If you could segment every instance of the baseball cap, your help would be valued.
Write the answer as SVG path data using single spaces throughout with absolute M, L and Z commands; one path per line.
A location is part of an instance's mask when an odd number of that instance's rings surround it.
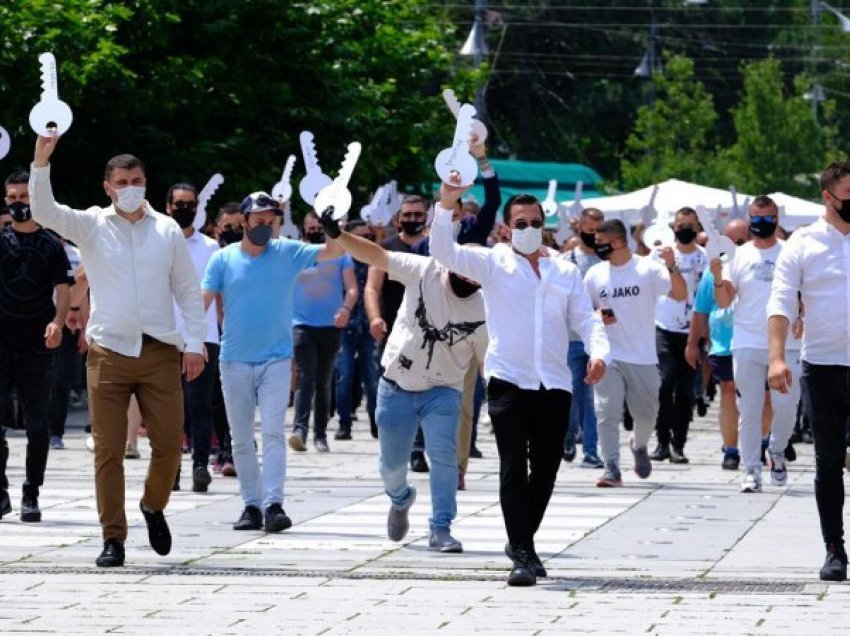
M 240 205 L 240 212 L 245 215 L 255 212 L 269 210 L 273 211 L 276 215 L 282 216 L 283 212 L 278 201 L 274 199 L 266 192 L 258 191 L 247 196 Z

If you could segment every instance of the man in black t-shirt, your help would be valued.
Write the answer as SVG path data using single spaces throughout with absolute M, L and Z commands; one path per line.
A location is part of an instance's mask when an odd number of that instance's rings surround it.
M 62 331 L 70 301 L 68 281 L 69 262 L 61 243 L 32 220 L 29 204 L 28 173 L 18 172 L 11 175 L 5 182 L 5 200 L 11 211 L 13 222 L 11 226 L 0 230 L 0 404 L 7 403 L 13 385 L 17 387 L 25 415 L 27 439 L 26 454 L 26 476 L 22 488 L 21 521 L 37 522 L 42 519 L 38 504 L 39 488 L 43 482 L 49 447 L 48 410 L 55 352 L 62 340 Z M 0 426 L 0 518 L 12 511 L 6 469 L 9 453 L 4 429 Z

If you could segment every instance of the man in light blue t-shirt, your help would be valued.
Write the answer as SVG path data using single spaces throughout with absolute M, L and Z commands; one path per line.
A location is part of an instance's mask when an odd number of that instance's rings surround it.
M 257 530 L 264 525 L 267 532 L 279 532 L 290 527 L 292 522 L 283 509 L 286 460 L 285 437 L 285 419 L 288 402 L 293 348 L 292 331 L 295 282 L 299 272 L 321 260 L 340 257 L 343 253 L 337 246 L 313 245 L 287 239 L 271 239 L 274 218 L 283 215 L 279 203 L 264 192 L 257 192 L 245 198 L 240 207 L 243 218 L 244 235 L 242 240 L 218 251 L 210 259 L 201 285 L 207 308 L 215 300 L 223 313 L 220 367 L 223 394 L 233 442 L 233 455 L 245 508 L 234 530 Z M 263 467 L 260 471 L 254 440 L 254 418 L 257 405 L 260 410 L 262 431 Z

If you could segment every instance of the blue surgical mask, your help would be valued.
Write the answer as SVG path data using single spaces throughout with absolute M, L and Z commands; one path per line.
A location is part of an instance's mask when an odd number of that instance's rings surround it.
M 251 228 L 247 228 L 246 235 L 251 243 L 256 246 L 261 247 L 266 246 L 269 242 L 272 236 L 272 232 L 273 230 L 271 225 L 262 224 Z

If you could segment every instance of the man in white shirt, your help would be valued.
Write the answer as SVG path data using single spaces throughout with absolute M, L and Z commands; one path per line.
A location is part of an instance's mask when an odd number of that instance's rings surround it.
M 215 379 L 218 374 L 219 342 L 219 332 L 215 306 L 210 306 L 206 314 L 206 332 L 205 345 L 208 360 L 203 372 L 194 381 L 183 380 L 184 402 L 184 416 L 192 447 L 192 491 L 197 492 L 207 492 L 211 479 L 208 467 L 214 419 L 213 407 L 215 387 Z M 166 197 L 166 213 L 174 219 L 180 227 L 185 238 L 191 260 L 199 280 L 203 277 L 209 260 L 219 247 L 215 240 L 195 230 L 194 225 L 198 202 L 196 186 L 186 183 L 177 183 L 170 188 Z M 179 329 L 184 332 L 179 307 L 175 304 L 175 315 Z
M 803 408 L 812 426 L 815 448 L 815 493 L 822 534 L 827 554 L 820 575 L 821 580 L 846 581 L 847 559 L 843 537 L 845 433 L 850 407 L 850 296 L 847 289 L 850 278 L 850 163 L 840 162 L 829 165 L 821 176 L 822 197 L 826 206 L 825 215 L 809 226 L 795 231 L 778 258 L 769 302 L 767 306 L 769 345 L 769 383 L 771 388 L 786 394 L 794 383 L 793 372 L 786 359 L 786 344 L 789 328 L 797 313 L 800 294 L 805 314 L 805 326 L 802 342 L 802 369 L 800 379 Z
M 766 196 L 758 196 L 748 210 L 750 233 L 754 240 L 737 248 L 733 261 L 722 267 L 718 258 L 711 261 L 711 272 L 715 279 L 714 290 L 715 300 L 719 308 L 735 307 L 732 340 L 733 365 L 739 416 L 739 442 L 745 474 L 739 490 L 744 493 L 762 492 L 761 462 L 762 418 L 765 399 L 764 386 L 768 370 L 768 346 L 764 310 L 770 297 L 775 265 L 785 244 L 775 236 L 780 212 L 774 201 Z M 786 341 L 786 359 L 791 363 L 794 380 L 788 393 L 770 391 L 773 416 L 768 450 L 772 484 L 783 487 L 787 482 L 784 452 L 794 425 L 799 397 L 799 340 L 793 338 Z
M 122 566 L 124 562 L 124 543 L 127 534 L 123 464 L 127 434 L 127 412 L 131 395 L 135 393 L 147 426 L 153 453 L 140 506 L 147 524 L 150 544 L 159 555 L 170 553 L 171 535 L 163 515 L 179 465 L 183 418 L 182 372 L 190 382 L 203 371 L 206 327 L 199 284 L 183 237 L 176 222 L 156 212 L 144 198 L 146 178 L 143 162 L 131 155 L 120 155 L 107 162 L 103 186 L 113 204 L 105 208 L 93 207 L 83 211 L 56 204 L 51 186 L 49 161 L 59 138 L 38 137 L 30 180 L 33 218 L 75 243 L 80 250 L 91 286 L 91 314 L 86 332 L 89 345 L 87 368 L 90 418 L 95 445 L 95 486 L 105 548 L 95 562 L 102 567 Z M 185 341 L 176 324 L 173 305 L 177 301 L 189 334 Z
M 367 240 L 340 231 L 338 223 L 326 211 L 322 218 L 327 236 L 335 240 L 356 259 L 389 274 L 389 278 L 401 282 L 405 287 L 401 305 L 386 344 L 381 362 L 384 372 L 378 384 L 376 415 L 380 446 L 380 472 L 391 506 L 388 517 L 388 537 L 394 541 L 401 541 L 409 530 L 408 512 L 416 497 L 416 489 L 407 482 L 407 465 L 417 428 L 422 428 L 430 461 L 431 508 L 429 549 L 447 553 L 462 552 L 462 544 L 451 535 L 450 526 L 456 515 L 457 471 L 457 437 L 464 379 L 470 366 L 484 357 L 487 346 L 483 301 L 477 285 L 451 272 L 430 257 L 387 250 Z
M 602 261 L 588 269 L 584 282 L 594 308 L 599 311 L 611 348 L 611 361 L 602 380 L 594 388 L 594 401 L 605 471 L 596 484 L 600 487 L 622 487 L 619 454 L 619 425 L 622 418 L 624 399 L 634 420 L 634 432 L 630 440 L 630 447 L 634 456 L 634 473 L 643 480 L 650 476 L 652 467 L 647 448 L 658 413 L 658 395 L 660 380 L 654 336 L 656 302 L 659 295 L 667 295 L 674 300 L 684 300 L 687 295 L 687 284 L 675 267 L 675 259 L 672 248 L 662 248 L 660 255 L 663 265 L 654 260 L 633 255 L 628 245 L 627 229 L 621 220 L 610 220 L 598 225 L 594 250 Z
M 545 570 L 534 548 L 534 537 L 545 514 L 561 459 L 570 406 L 572 379 L 566 364 L 570 326 L 578 331 L 590 354 L 586 382 L 593 385 L 602 378 L 610 350 L 600 318 L 594 313 L 577 268 L 565 259 L 550 257 L 548 249 L 541 246 L 545 214 L 538 200 L 531 195 L 515 195 L 506 202 L 502 214 L 510 232 L 511 244 L 499 244 L 492 248 L 456 244 L 451 233 L 452 205 L 462 190 L 443 185 L 431 233 L 431 255 L 451 270 L 480 283 L 485 302 L 489 340 L 483 373 L 488 382 L 488 405 L 500 457 L 500 499 L 509 541 L 506 552 L 513 563 L 508 585 L 535 585 L 537 576 L 545 576 Z
M 659 409 L 656 427 L 658 445 L 650 457 L 655 461 L 669 460 L 673 463 L 689 463 L 684 450 L 693 409 L 694 397 L 695 370 L 687 362 L 685 354 L 695 295 L 703 272 L 708 266 L 705 251 L 695 243 L 700 226 L 696 213 L 692 208 L 684 207 L 675 213 L 673 228 L 676 240 L 674 248 L 676 267 L 687 282 L 688 292 L 686 300 L 677 301 L 665 295 L 659 298 L 656 310 L 656 344 L 661 375 L 661 387 L 659 393 Z

